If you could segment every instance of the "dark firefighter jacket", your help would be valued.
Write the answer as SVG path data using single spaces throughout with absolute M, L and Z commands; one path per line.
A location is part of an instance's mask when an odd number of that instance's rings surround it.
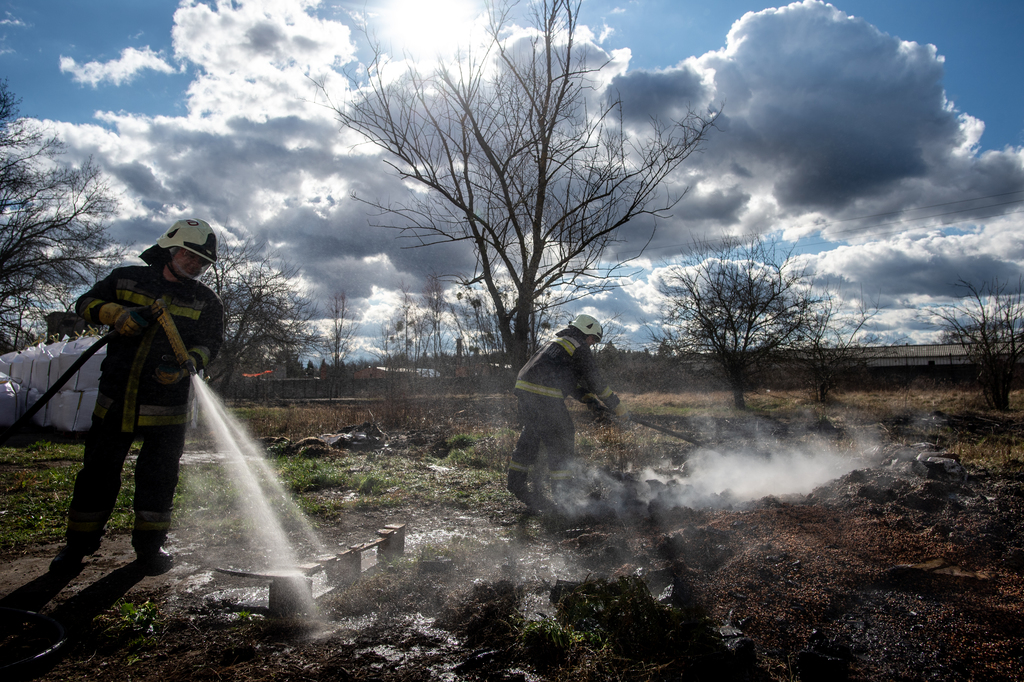
M 160 323 L 154 320 L 137 336 L 115 336 L 108 344 L 107 355 L 102 364 L 98 398 L 94 415 L 102 418 L 119 399 L 124 401 L 122 431 L 135 431 L 136 427 L 186 424 L 190 382 L 186 379 L 165 386 L 156 381 L 155 370 L 160 365 L 177 365 L 170 342 Z M 159 298 L 164 297 L 183 342 L 198 369 L 204 369 L 215 356 L 223 342 L 224 316 L 222 301 L 210 288 L 198 281 L 169 282 L 163 275 L 163 261 L 153 265 L 116 268 L 77 301 L 76 312 L 91 324 L 100 324 L 97 311 L 106 303 L 114 302 L 127 307 L 150 306 Z
M 568 327 L 556 333 L 556 338 L 540 348 L 519 372 L 515 388 L 517 392 L 522 392 L 562 400 L 568 395 L 584 402 L 590 402 L 596 397 L 610 409 L 614 409 L 620 401 L 611 389 L 604 383 L 591 350 L 584 342 L 586 337 L 583 332 L 573 327 Z

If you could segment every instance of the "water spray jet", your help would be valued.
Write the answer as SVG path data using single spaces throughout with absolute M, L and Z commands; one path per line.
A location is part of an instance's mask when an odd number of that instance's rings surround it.
M 262 448 L 247 435 L 244 429 L 200 377 L 193 375 L 191 383 L 220 450 L 224 452 L 235 473 L 234 479 L 241 489 L 246 514 L 255 521 L 254 531 L 258 545 L 267 552 L 269 564 L 261 569 L 216 568 L 220 573 L 269 581 L 269 614 L 276 616 L 313 615 L 316 610 L 312 589 L 312 576 L 322 571 L 329 582 L 335 585 L 349 584 L 358 580 L 362 572 L 362 554 L 375 548 L 379 559 L 393 559 L 404 555 L 406 524 L 388 525 L 377 533 L 379 539 L 350 547 L 334 556 L 328 554 L 313 531 L 311 526 L 283 488 L 267 462 Z M 315 559 L 304 562 L 299 560 L 294 546 L 281 524 L 281 517 L 270 505 L 272 499 L 284 504 L 292 517 L 300 521 L 300 530 Z

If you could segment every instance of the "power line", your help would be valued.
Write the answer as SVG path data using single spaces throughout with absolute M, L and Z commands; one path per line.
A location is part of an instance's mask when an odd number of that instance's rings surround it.
M 974 201 L 978 201 L 1024 193 L 1024 190 L 1019 190 L 1008 192 L 1000 193 L 967 199 L 946 202 L 918 207 L 871 215 L 834 220 L 826 224 L 832 224 L 892 215 L 913 211 L 935 208 Z
M 796 248 L 806 248 L 835 243 L 834 240 L 823 239 L 819 241 L 800 244 Z M 871 234 L 870 237 L 887 237 L 898 233 L 900 229 L 891 229 Z M 984 216 L 984 218 L 993 218 L 1016 214 L 1024 213 L 1024 209 L 1018 209 L 1020 210 L 1008 211 L 989 216 Z M 955 227 L 968 222 L 967 220 L 959 221 L 942 224 L 938 227 L 947 228 Z
M 1024 194 L 1024 189 L 1015 191 L 1006 192 L 904 209 L 888 212 L 834 220 L 815 227 L 815 232 L 822 233 L 830 226 L 846 222 L 859 221 L 890 216 L 895 216 L 912 212 L 992 199 L 1015 195 Z M 889 222 L 853 227 L 833 232 L 832 235 L 841 235 L 871 230 L 892 225 L 904 225 L 911 222 L 936 218 L 963 213 L 978 211 L 1024 203 L 1024 198 L 979 206 L 975 206 L 921 216 L 906 218 Z M 988 219 L 1021 213 L 1020 209 L 990 215 L 978 216 L 978 219 Z M 686 242 L 650 248 L 646 251 L 672 249 L 686 247 Z M 810 247 L 832 243 L 844 240 L 825 239 L 821 241 L 802 245 L 802 247 Z M 941 227 L 952 227 L 969 221 L 965 220 L 942 224 Z M 887 236 L 897 231 L 893 230 L 879 233 L 871 236 Z M 712 241 L 720 241 L 724 243 L 729 237 L 723 237 Z

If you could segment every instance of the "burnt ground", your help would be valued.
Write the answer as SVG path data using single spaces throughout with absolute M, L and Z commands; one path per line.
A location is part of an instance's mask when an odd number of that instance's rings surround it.
M 939 453 L 928 448 L 890 445 L 868 451 L 856 469 L 806 494 L 733 505 L 723 499 L 716 509 L 671 508 L 661 497 L 614 515 L 599 505 L 583 516 L 532 515 L 510 498 L 470 509 L 435 505 L 345 513 L 342 523 L 317 530 L 328 547 L 367 542 L 386 524 L 407 523 L 406 560 L 381 570 L 369 569 L 352 588 L 314 583 L 318 614 L 306 617 L 268 615 L 266 581 L 228 575 L 212 569 L 245 565 L 244 548 L 202 537 L 186 526 L 175 530 L 169 546 L 177 555 L 175 567 L 163 576 L 145 576 L 133 563 L 127 536 L 111 536 L 77 576 L 58 578 L 45 570 L 58 545 L 33 545 L 2 557 L 0 606 L 41 612 L 63 624 L 69 636 L 62 648 L 30 671 L 44 680 L 499 680 L 583 679 L 838 680 L 1015 680 L 1024 678 L 1024 477 L 926 459 Z M 583 581 L 615 581 L 621 578 L 641 578 L 654 598 L 689 615 L 672 627 L 706 626 L 715 641 L 678 639 L 647 653 L 620 648 L 597 653 L 578 644 L 559 649 L 557 638 L 526 640 L 518 636 L 524 622 L 556 613 L 551 601 Z M 144 619 L 121 616 L 113 607 L 116 601 L 157 604 L 160 628 L 147 635 Z M 7 637 L 2 664 L 18 658 L 18 647 L 31 648 L 31 634 Z

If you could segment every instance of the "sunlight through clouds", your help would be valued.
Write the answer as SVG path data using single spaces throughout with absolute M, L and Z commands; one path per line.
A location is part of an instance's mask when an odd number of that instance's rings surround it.
M 478 3 L 467 0 L 441 0 L 430 2 L 419 0 L 389 0 L 376 7 L 380 21 L 374 21 L 386 49 L 398 56 L 408 55 L 418 60 L 429 62 L 437 57 L 450 55 L 456 48 L 468 46 L 474 38 L 474 32 L 482 19 L 481 8 Z

